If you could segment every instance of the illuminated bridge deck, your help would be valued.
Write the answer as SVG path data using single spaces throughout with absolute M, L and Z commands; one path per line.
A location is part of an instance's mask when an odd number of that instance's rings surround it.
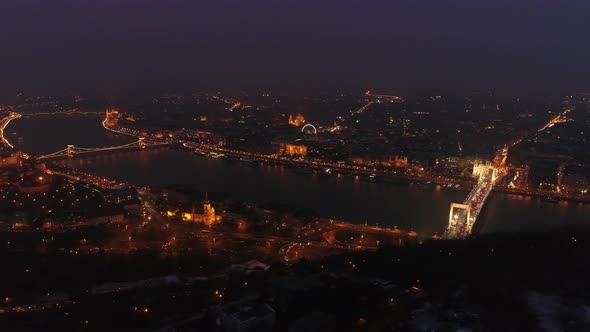
M 490 167 L 488 174 L 482 174 L 479 180 L 462 204 L 452 203 L 450 209 L 448 226 L 443 235 L 443 238 L 452 239 L 458 239 L 465 238 L 471 234 L 473 226 L 491 191 L 492 191 L 494 183 L 496 179 L 497 169 Z
M 168 146 L 169 142 L 152 141 L 147 139 L 139 138 L 137 141 L 123 145 L 107 147 L 97 148 L 76 147 L 73 145 L 68 145 L 65 149 L 37 157 L 40 160 L 46 161 L 64 158 L 72 158 L 76 156 L 81 155 L 100 153 L 125 150 L 138 149 L 143 149 L 151 147 Z

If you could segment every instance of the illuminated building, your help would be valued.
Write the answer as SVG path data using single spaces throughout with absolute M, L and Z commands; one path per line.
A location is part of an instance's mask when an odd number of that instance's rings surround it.
M 297 145 L 285 143 L 281 143 L 279 149 L 279 153 L 282 154 L 290 156 L 299 156 L 304 157 L 307 155 L 308 151 L 307 147 L 304 145 Z
M 239 102 L 235 102 L 229 109 L 232 113 L 234 109 L 241 106 L 241 103 Z
M 106 113 L 106 124 L 109 125 L 117 124 L 120 118 L 121 118 L 121 114 L 116 110 L 112 109 L 113 110 L 108 110 L 107 108 Z
M 111 109 L 113 110 L 108 110 L 106 111 L 106 115 L 107 119 L 113 120 L 117 120 L 119 119 L 121 115 L 120 114 L 117 110 Z
M 22 165 L 22 157 L 20 153 L 13 153 L 6 155 L 0 156 L 0 168 L 5 167 L 9 167 L 18 166 Z
M 203 203 L 203 213 L 201 214 L 196 213 L 193 208 L 193 212 L 185 212 L 181 213 L 181 217 L 183 221 L 201 223 L 208 225 L 212 225 L 221 222 L 221 216 L 216 215 L 215 210 L 211 205 L 207 193 L 205 200 Z M 172 211 L 168 211 L 169 216 Z
M 406 168 L 408 167 L 408 158 L 403 156 L 399 156 L 398 155 L 391 157 L 387 160 L 382 162 L 382 165 L 385 166 L 393 167 Z
M 408 166 L 408 159 L 407 157 L 399 156 L 395 156 L 393 160 L 394 166 L 397 167 L 404 167 L 404 168 Z
M 291 125 L 299 127 L 303 125 L 305 123 L 305 119 L 303 115 L 300 112 L 295 118 L 291 115 L 290 114 L 288 123 Z

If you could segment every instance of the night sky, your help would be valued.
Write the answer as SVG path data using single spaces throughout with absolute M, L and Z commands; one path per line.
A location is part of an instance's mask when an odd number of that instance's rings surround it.
M 317 92 L 338 89 L 353 91 L 369 88 L 384 90 L 409 89 L 481 89 L 489 87 L 533 91 L 565 90 L 572 88 L 590 88 L 590 1 L 544 0 L 464 0 L 356 0 L 237 0 L 70 0 L 2 0 L 0 4 L 0 95 L 9 95 L 20 91 L 28 93 L 62 93 L 68 91 L 92 95 L 119 96 L 202 89 L 243 90 L 270 89 L 289 92 Z

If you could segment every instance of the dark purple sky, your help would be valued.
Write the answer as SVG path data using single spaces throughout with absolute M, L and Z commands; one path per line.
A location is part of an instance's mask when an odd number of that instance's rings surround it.
M 203 88 L 251 90 L 265 88 L 298 91 L 317 91 L 341 88 L 354 91 L 369 87 L 387 90 L 413 88 L 470 89 L 491 87 L 534 91 L 590 87 L 590 1 L 544 0 L 298 0 L 36 0 L 2 0 L 0 4 L 0 95 L 18 91 L 59 93 L 68 90 L 86 94 L 123 96 L 128 93 L 151 93 L 178 89 L 193 90 Z

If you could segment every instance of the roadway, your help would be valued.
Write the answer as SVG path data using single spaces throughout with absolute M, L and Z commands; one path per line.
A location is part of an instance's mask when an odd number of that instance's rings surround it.
M 4 134 L 5 129 L 12 120 L 22 117 L 20 114 L 14 112 L 10 112 L 8 116 L 0 120 L 0 141 L 5 145 L 11 148 L 15 148 L 14 147 L 6 138 Z
M 426 174 L 419 174 L 404 172 L 400 172 L 396 170 L 386 170 L 364 165 L 344 163 L 329 162 L 316 159 L 289 158 L 274 154 L 268 155 L 218 147 L 209 145 L 190 142 L 185 142 L 181 144 L 188 149 L 221 155 L 256 160 L 281 164 L 287 164 L 295 166 L 300 166 L 329 172 L 334 171 L 338 171 L 361 175 L 365 175 L 377 177 L 384 177 L 406 179 L 417 181 L 431 181 L 440 184 L 445 184 L 456 183 L 458 180 L 452 180 L 437 176 L 430 176 Z

